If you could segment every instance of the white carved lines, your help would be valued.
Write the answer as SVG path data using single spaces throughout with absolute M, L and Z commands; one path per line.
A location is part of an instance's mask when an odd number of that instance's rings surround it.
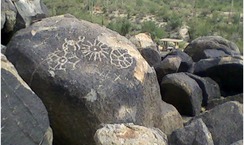
M 85 57 L 88 57 L 89 60 L 98 61 L 96 60 L 101 61 L 102 61 L 102 58 L 108 59 L 109 51 L 111 49 L 104 44 L 97 40 L 93 40 L 95 41 L 92 43 L 89 41 L 87 41 L 87 44 L 82 43 L 82 45 L 81 50 Z
M 64 39 L 65 41 L 62 46 L 62 49 L 65 51 L 75 51 L 80 50 L 80 44 L 78 43 L 84 42 L 85 38 L 85 37 L 80 38 L 82 37 L 80 36 L 79 35 L 78 41 L 70 40 L 69 40 L 66 38 Z
M 49 65 L 49 70 L 53 71 L 58 70 L 62 70 L 66 71 L 66 68 L 71 68 L 71 70 L 73 70 L 77 67 L 74 66 L 81 60 L 76 56 L 76 54 L 72 52 L 63 51 L 59 50 L 56 51 L 48 55 L 47 59 L 48 67 Z
M 133 63 L 133 58 L 128 52 L 126 49 L 116 48 L 118 49 L 112 49 L 105 44 L 95 39 L 94 41 L 84 40 L 87 38 L 79 36 L 78 40 L 74 40 L 65 38 L 62 47 L 58 47 L 55 51 L 47 56 L 47 61 L 49 69 L 49 71 L 54 75 L 54 71 L 61 70 L 66 71 L 67 68 L 73 70 L 76 68 L 76 64 L 84 57 L 88 59 L 90 61 L 95 61 L 106 62 L 106 61 L 120 69 L 126 68 L 130 67 Z
M 111 64 L 112 64 L 118 67 L 119 68 L 126 68 L 130 67 L 133 63 L 133 59 L 131 55 L 128 54 L 127 50 L 123 49 L 115 49 L 114 51 L 113 49 L 110 55 L 110 60 Z

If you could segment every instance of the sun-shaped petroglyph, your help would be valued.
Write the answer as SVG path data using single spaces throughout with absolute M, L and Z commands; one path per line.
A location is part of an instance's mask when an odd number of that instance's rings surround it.
M 127 50 L 123 49 L 116 49 L 112 50 L 112 51 L 110 55 L 110 60 L 111 64 L 112 64 L 118 67 L 119 68 L 126 68 L 130 67 L 133 63 L 133 59 L 131 55 L 128 54 Z
M 47 59 L 48 67 L 49 65 L 49 70 L 53 71 L 60 70 L 66 71 L 67 67 L 68 68 L 72 70 L 74 70 L 76 68 L 76 64 L 81 60 L 72 52 L 70 52 L 57 50 L 57 51 L 54 52 L 48 55 Z
M 93 40 L 95 41 L 92 43 L 89 41 L 86 42 L 88 43 L 82 43 L 82 45 L 81 50 L 85 57 L 88 57 L 89 60 L 98 61 L 96 60 L 101 61 L 102 61 L 103 58 L 107 59 L 109 55 L 110 48 L 101 42 L 97 40 Z
M 72 40 L 68 40 L 66 37 L 64 40 L 65 41 L 62 46 L 62 49 L 65 51 L 75 51 L 80 50 L 80 44 L 78 43 L 84 42 L 85 38 L 86 37 L 83 37 L 79 36 L 77 41 L 70 39 Z

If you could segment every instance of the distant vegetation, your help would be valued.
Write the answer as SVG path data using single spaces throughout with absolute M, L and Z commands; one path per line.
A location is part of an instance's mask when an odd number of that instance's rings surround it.
M 188 42 L 200 36 L 215 35 L 219 35 L 236 43 L 242 52 L 243 46 L 243 19 L 242 15 L 243 7 L 243 0 L 169 0 L 96 0 L 44 0 L 44 2 L 50 11 L 50 15 L 58 15 L 68 13 L 72 14 L 78 18 L 103 25 L 125 36 L 136 34 L 142 32 L 148 32 L 155 40 L 166 37 L 175 38 L 181 38 L 179 34 L 180 28 L 184 27 L 188 28 L 189 35 Z

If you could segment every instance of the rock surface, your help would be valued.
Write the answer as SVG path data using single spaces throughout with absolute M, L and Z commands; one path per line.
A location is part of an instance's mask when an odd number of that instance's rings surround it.
M 171 145 L 214 145 L 211 134 L 206 126 L 202 120 L 203 119 L 199 119 L 195 120 L 188 125 L 181 129 L 178 129 L 172 133 L 169 140 L 170 144 Z
M 96 145 L 145 145 L 154 145 L 152 144 L 161 145 L 168 145 L 168 142 L 167 137 L 163 132 L 158 129 L 154 128 L 149 128 L 127 123 L 129 124 L 108 124 L 104 125 L 104 127 L 97 130 L 95 135 L 94 138 L 96 142 Z
M 46 7 L 42 2 L 42 0 L 14 0 L 2 0 L 1 11 L 1 23 L 2 37 L 3 35 L 1 44 L 7 44 L 12 36 L 16 31 L 29 26 L 32 23 L 40 20 L 48 15 L 48 11 Z
M 155 50 L 150 48 L 144 48 L 146 49 L 142 49 L 140 52 L 144 59 L 147 61 L 150 66 L 152 66 L 160 62 L 161 60 L 161 58 L 158 52 L 158 51 Z
M 242 93 L 243 91 L 243 61 L 242 57 L 220 57 L 222 58 L 217 58 L 203 59 L 196 63 L 194 67 L 194 74 L 205 77 L 209 77 L 213 79 L 213 80 L 217 82 L 220 88 L 222 97 L 223 96 L 229 96 Z
M 45 107 L 40 99 L 36 95 L 20 77 L 12 64 L 7 60 L 5 56 L 1 54 L 1 107 L 2 111 L 1 118 L 1 144 L 4 145 L 52 145 L 52 130 L 49 125 L 48 113 Z
M 179 57 L 169 57 L 171 56 L 167 57 L 160 62 L 154 65 L 155 70 L 157 75 L 157 77 L 159 84 L 160 84 L 164 76 L 166 76 L 168 74 L 174 73 L 178 72 L 178 70 L 180 66 L 181 62 L 181 58 Z
M 240 53 L 239 49 L 236 44 L 223 38 L 220 36 L 203 36 L 205 37 L 200 37 L 192 41 L 184 50 L 184 52 L 191 56 L 194 62 L 196 62 L 202 59 L 205 59 L 211 57 L 211 58 L 214 57 L 224 56 L 228 55 L 229 56 L 240 55 Z
M 220 93 L 220 89 L 217 83 L 210 78 L 204 78 L 194 75 L 195 74 L 186 73 L 186 74 L 197 82 L 202 91 L 203 100 L 202 102 L 202 106 L 207 106 L 209 101 L 209 100 L 213 100 L 214 99 L 219 98 L 221 97 Z
M 153 126 L 162 129 L 164 125 L 160 119 L 162 114 L 160 108 L 163 107 L 170 112 L 175 107 L 171 106 L 169 111 L 166 102 L 165 107 L 159 102 L 162 102 L 155 72 L 143 58 L 139 52 L 130 41 L 116 33 L 104 27 L 84 21 L 79 20 L 70 15 L 63 15 L 61 16 L 51 17 L 35 23 L 29 27 L 18 32 L 12 39 L 7 47 L 6 55 L 12 61 L 22 78 L 27 82 L 43 101 L 48 110 L 52 127 L 54 132 L 54 143 L 59 145 L 66 144 L 70 144 L 74 145 L 81 144 L 94 144 L 93 135 L 101 123 L 125 123 L 130 122 L 149 127 Z M 168 117 L 172 120 L 175 119 Z
M 180 50 L 176 49 L 172 51 L 167 54 L 163 59 L 163 60 L 168 57 L 179 57 L 181 60 L 180 66 L 179 67 L 178 72 L 191 72 L 191 70 L 193 65 L 193 61 L 191 57 L 189 56 L 184 52 Z
M 214 141 L 214 145 L 229 145 L 232 143 L 240 140 L 243 139 L 243 105 L 238 102 L 234 101 L 231 101 L 218 106 L 208 111 L 197 117 L 195 118 L 201 118 L 208 128 L 212 135 L 213 141 Z
M 155 50 L 157 50 L 156 43 L 154 43 L 151 37 L 152 36 L 147 35 L 149 34 L 144 33 L 140 33 L 136 35 L 131 37 L 129 40 L 140 50 L 144 49 L 145 48 L 151 48 Z
M 232 145 L 243 145 L 243 140 L 240 140 L 236 142 L 231 144 Z
M 161 91 L 162 99 L 166 102 L 173 105 L 179 112 L 182 115 L 194 116 L 199 114 L 201 109 L 202 99 L 202 91 L 197 82 L 184 73 L 176 73 L 172 74 L 169 74 L 164 77 L 160 85 L 161 89 Z
M 231 101 L 237 101 L 242 104 L 243 104 L 243 93 L 241 94 L 236 94 L 238 95 L 224 97 L 213 99 L 209 101 L 207 107 L 205 108 L 209 110 L 217 106 L 225 103 Z

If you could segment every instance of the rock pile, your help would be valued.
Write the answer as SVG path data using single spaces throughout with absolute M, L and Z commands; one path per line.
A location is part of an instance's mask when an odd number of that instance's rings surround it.
M 243 116 L 242 105 L 243 83 L 243 59 L 235 44 L 221 37 L 215 36 L 201 37 L 191 42 L 184 51 L 174 50 L 162 57 L 151 40 L 144 40 L 145 36 L 141 34 L 134 39 L 141 45 L 136 46 L 126 38 L 111 30 L 89 22 L 77 19 L 71 15 L 62 15 L 41 19 L 45 13 L 45 9 L 40 2 L 35 8 L 39 14 L 34 14 L 22 10 L 30 4 L 25 1 L 11 1 L 5 0 L 3 4 L 2 32 L 12 32 L 17 31 L 6 47 L 1 44 L 1 52 L 6 54 L 8 61 L 2 56 L 2 125 L 2 143 L 6 144 L 67 145 L 67 144 L 78 145 L 82 144 L 87 145 L 98 144 L 96 145 L 121 144 L 132 145 L 136 144 L 181 145 L 196 144 L 221 145 L 240 144 L 242 140 Z M 21 16 L 25 29 L 17 30 L 17 17 Z M 191 117 L 183 124 L 184 117 Z M 10 62 L 15 66 L 17 72 L 11 67 Z

